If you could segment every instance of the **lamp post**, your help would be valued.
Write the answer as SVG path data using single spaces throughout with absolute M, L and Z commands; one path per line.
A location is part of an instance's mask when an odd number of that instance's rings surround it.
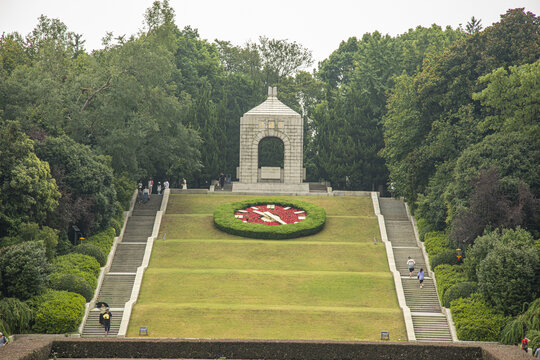
M 462 251 L 459 247 L 457 250 L 456 248 L 457 256 L 458 263 L 461 263 L 462 261 Z

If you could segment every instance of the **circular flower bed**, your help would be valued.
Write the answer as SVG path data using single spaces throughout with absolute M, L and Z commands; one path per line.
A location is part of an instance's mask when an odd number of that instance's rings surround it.
M 306 212 L 303 210 L 291 207 L 273 204 L 262 205 L 252 206 L 235 211 L 235 216 L 239 221 L 269 225 L 284 225 L 297 223 L 304 220 L 306 217 Z
M 214 212 L 214 223 L 217 228 L 228 233 L 251 238 L 274 239 L 287 239 L 314 234 L 324 227 L 326 216 L 324 209 L 316 205 L 302 201 L 284 198 L 265 198 L 263 199 L 254 199 L 220 205 Z

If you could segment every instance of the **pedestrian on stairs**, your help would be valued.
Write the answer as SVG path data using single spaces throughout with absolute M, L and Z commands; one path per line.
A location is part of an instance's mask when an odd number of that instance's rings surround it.
M 220 188 L 222 189 L 220 190 L 224 190 L 225 178 L 225 176 L 223 172 L 221 172 L 218 179 Z
M 104 327 L 104 323 L 103 316 L 105 313 L 107 308 L 106 307 L 104 303 L 102 303 L 100 308 L 99 323 L 100 323 L 102 327 Z
M 149 199 L 152 193 L 153 187 L 153 185 L 154 183 L 152 179 L 151 178 L 148 182 L 149 195 Z
M 158 181 L 157 190 L 158 195 L 161 195 L 162 186 L 160 181 L 159 183 Z
M 103 321 L 104 329 L 107 336 L 109 334 L 110 328 L 112 315 L 109 310 L 109 308 L 107 308 L 104 315 L 103 316 Z
M 149 201 L 149 189 L 145 187 L 143 191 L 144 200 L 142 201 L 145 203 Z
M 417 275 L 420 285 L 420 288 L 424 287 L 423 286 L 424 277 L 424 273 L 423 268 L 421 268 Z
M 408 269 L 410 274 L 409 277 L 412 278 L 415 267 L 415 261 L 409 256 L 407 261 Z

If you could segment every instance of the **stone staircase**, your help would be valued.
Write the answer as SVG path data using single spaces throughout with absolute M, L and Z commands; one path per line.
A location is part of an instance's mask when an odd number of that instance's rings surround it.
M 111 325 L 109 336 L 116 336 L 119 330 L 125 303 L 130 300 L 137 269 L 142 263 L 148 239 L 152 234 L 156 213 L 161 207 L 162 195 L 153 194 L 147 203 L 136 203 L 131 216 L 128 219 L 122 240 L 118 244 L 108 272 L 104 276 L 95 302 L 105 302 L 109 305 L 112 316 Z M 90 311 L 83 328 L 81 337 L 104 337 L 105 333 L 99 322 L 99 310 L 93 307 Z
M 392 245 L 396 267 L 401 276 L 401 281 L 405 297 L 406 305 L 410 308 L 416 340 L 421 341 L 452 341 L 452 337 L 446 316 L 442 312 L 435 285 L 433 279 L 429 277 L 422 251 L 416 242 L 413 227 L 407 216 L 405 205 L 401 200 L 386 198 L 379 198 L 381 213 L 384 217 L 388 239 Z M 407 260 L 409 256 L 416 261 L 416 267 L 413 278 L 409 278 Z M 424 280 L 423 288 L 420 288 L 416 275 L 420 268 L 424 269 L 426 276 Z

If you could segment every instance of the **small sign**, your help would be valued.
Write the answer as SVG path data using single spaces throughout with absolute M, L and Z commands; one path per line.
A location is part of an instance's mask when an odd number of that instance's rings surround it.
M 389 340 L 389 331 L 381 331 L 381 340 Z
M 147 336 L 149 335 L 148 332 L 148 327 L 140 327 L 139 330 L 139 336 L 143 335 L 143 334 Z

